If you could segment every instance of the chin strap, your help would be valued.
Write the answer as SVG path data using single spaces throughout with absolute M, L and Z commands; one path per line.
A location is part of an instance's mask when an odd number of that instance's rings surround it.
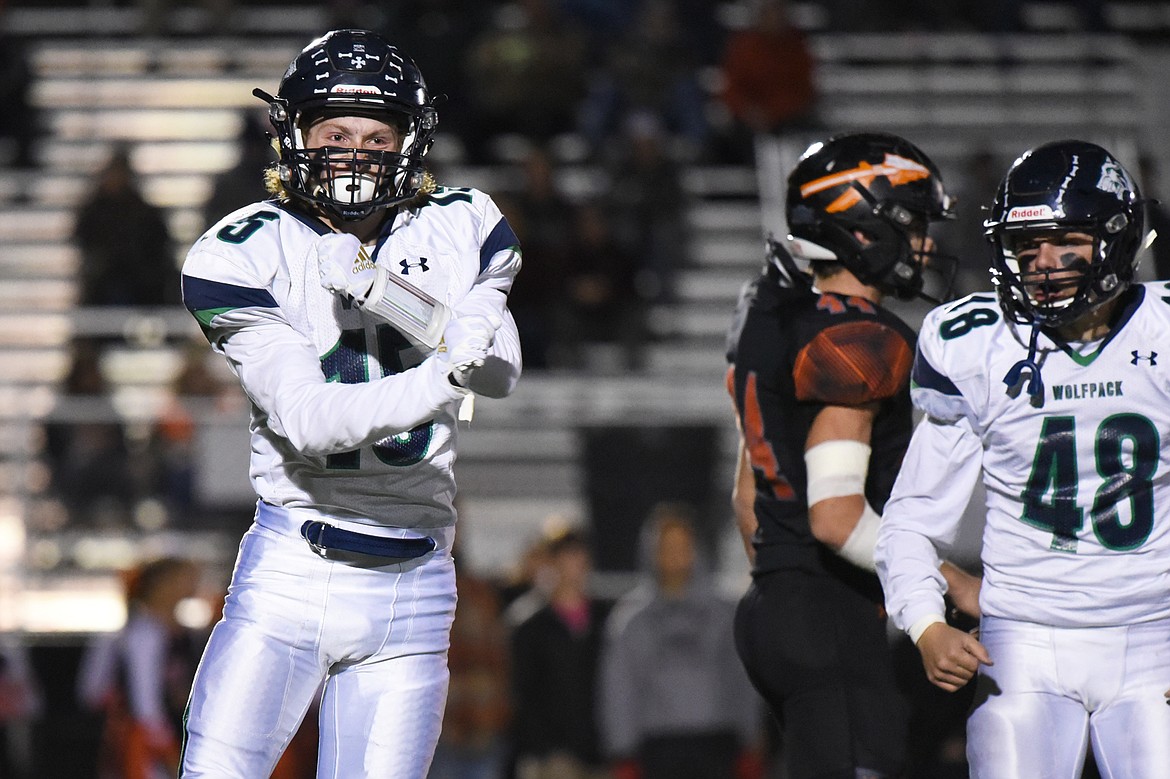
M 1025 369 L 1030 372 L 1027 389 L 1029 396 L 1035 400 L 1042 400 L 1044 388 L 1039 365 L 1036 359 L 1040 326 L 1033 324 L 1031 332 L 1027 357 L 1013 365 L 1003 379 L 1010 391 L 1018 387 L 1022 379 L 1022 374 Z

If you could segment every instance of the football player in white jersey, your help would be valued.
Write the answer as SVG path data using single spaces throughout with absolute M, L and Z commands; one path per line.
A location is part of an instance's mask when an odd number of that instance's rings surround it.
M 425 778 L 438 737 L 447 687 L 446 655 L 456 596 L 451 550 L 455 521 L 453 467 L 459 409 L 472 392 L 499 398 L 511 393 L 521 371 L 519 340 L 505 300 L 521 261 L 516 237 L 492 199 L 476 189 L 438 187 L 422 166 L 438 119 L 416 64 L 379 36 L 362 30 L 338 30 L 311 42 L 288 67 L 275 97 L 256 91 L 268 103 L 280 156 L 268 179 L 274 198 L 239 209 L 211 227 L 191 248 L 183 268 L 184 299 L 216 351 L 223 353 L 252 403 L 250 478 L 259 498 L 254 522 L 242 541 L 222 619 L 215 627 L 197 674 L 188 710 L 181 777 L 267 777 L 322 686 L 318 777 Z
M 1042 145 L 1017 158 L 1000 185 L 985 231 L 993 250 L 994 294 L 975 294 L 933 310 L 922 324 L 911 394 L 925 417 L 917 428 L 879 529 L 876 557 L 889 614 L 916 642 L 930 680 L 952 692 L 978 674 L 975 699 L 967 726 L 970 775 L 979 779 L 1077 779 L 1090 748 L 1105 779 L 1165 776 L 1170 764 L 1170 429 L 1170 297 L 1166 285 L 1132 282 L 1143 237 L 1143 203 L 1136 182 L 1112 154 L 1091 142 L 1063 141 Z M 945 625 L 938 558 L 955 540 L 960 516 L 978 477 L 987 490 L 980 628 L 975 636 Z

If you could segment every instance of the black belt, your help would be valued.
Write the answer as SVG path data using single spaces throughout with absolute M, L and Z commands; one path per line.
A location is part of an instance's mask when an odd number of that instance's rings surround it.
M 330 550 L 334 550 L 370 556 L 402 560 L 415 559 L 435 550 L 436 542 L 432 537 L 416 538 L 395 538 L 367 535 L 347 530 L 318 521 L 309 520 L 302 525 L 300 531 L 311 547 L 319 555 L 328 559 Z

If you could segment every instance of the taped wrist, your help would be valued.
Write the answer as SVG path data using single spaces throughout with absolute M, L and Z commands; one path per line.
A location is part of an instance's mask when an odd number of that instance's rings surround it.
M 383 266 L 377 266 L 374 281 L 364 300 L 358 303 L 362 309 L 389 323 L 405 335 L 428 349 L 433 349 L 438 346 L 450 316 L 448 307 L 426 293 L 399 279 Z
M 933 614 L 924 617 L 918 620 L 906 630 L 907 634 L 915 645 L 927 628 L 934 624 L 946 622 L 942 616 Z
M 859 567 L 872 572 L 876 572 L 874 553 L 881 516 L 866 502 L 861 516 L 852 532 L 845 542 L 837 552 L 840 556 Z

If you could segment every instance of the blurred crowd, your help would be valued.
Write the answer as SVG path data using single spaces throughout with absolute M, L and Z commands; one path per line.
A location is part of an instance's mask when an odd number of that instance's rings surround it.
M 451 678 L 443 731 L 429 779 L 763 779 L 774 758 L 774 740 L 761 705 L 735 654 L 730 626 L 735 599 L 721 595 L 695 525 L 701 519 L 688 503 L 658 503 L 643 522 L 639 567 L 620 594 L 599 596 L 594 571 L 594 540 L 581 524 L 550 515 L 509 572 L 494 577 L 477 570 L 460 541 L 455 550 L 459 595 L 449 654 Z M 182 714 L 197 662 L 222 602 L 222 586 L 201 562 L 178 555 L 144 559 L 123 573 L 127 621 L 119 631 L 95 636 L 63 658 L 18 645 L 0 647 L 0 776 L 21 778 L 140 779 L 173 776 L 182 737 Z M 312 710 L 277 769 L 276 779 L 311 779 L 316 771 L 316 724 Z

